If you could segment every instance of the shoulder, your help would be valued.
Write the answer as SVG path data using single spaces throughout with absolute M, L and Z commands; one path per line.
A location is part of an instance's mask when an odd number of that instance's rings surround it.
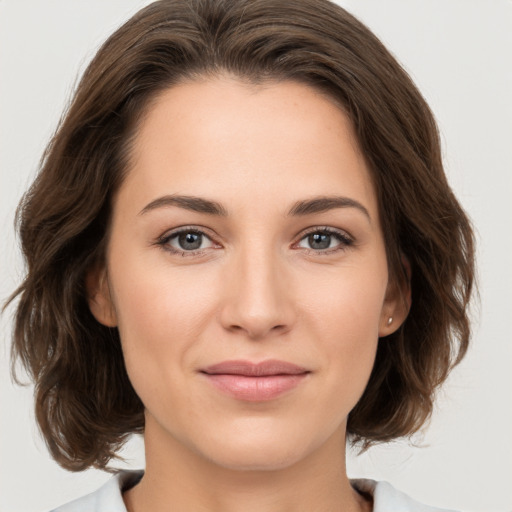
M 350 481 L 354 488 L 359 491 L 373 496 L 374 504 L 373 512 L 456 512 L 451 510 L 437 508 L 421 504 L 404 493 L 398 490 L 387 482 L 383 481 L 378 482 L 370 479 L 354 479 Z
M 121 471 L 114 476 L 96 491 L 71 502 L 61 506 L 50 512 L 104 512 L 108 510 L 108 512 L 126 512 L 126 508 L 123 501 L 122 496 L 122 491 L 135 485 L 142 477 L 143 471 Z

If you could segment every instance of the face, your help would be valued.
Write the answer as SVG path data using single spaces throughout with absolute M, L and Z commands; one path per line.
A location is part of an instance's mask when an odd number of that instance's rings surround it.
M 222 77 L 175 86 L 160 95 L 151 106 L 136 136 L 129 172 L 115 199 L 106 268 L 89 278 L 90 306 L 98 321 L 119 329 L 128 374 L 146 409 L 146 441 L 157 438 L 171 446 L 227 468 L 266 469 L 286 467 L 344 441 L 347 416 L 362 394 L 371 371 L 379 337 L 389 334 L 401 323 L 398 302 L 389 284 L 386 256 L 375 193 L 365 161 L 358 148 L 350 122 L 338 106 L 310 87 L 289 81 L 257 87 Z

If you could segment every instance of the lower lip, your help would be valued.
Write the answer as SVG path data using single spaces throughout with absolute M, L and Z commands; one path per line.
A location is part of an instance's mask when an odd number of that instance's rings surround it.
M 274 399 L 297 387 L 300 383 L 307 375 L 307 372 L 302 374 L 286 375 L 254 376 L 248 376 L 228 374 L 205 374 L 211 384 L 221 391 L 226 393 L 239 400 L 252 401 L 266 401 Z

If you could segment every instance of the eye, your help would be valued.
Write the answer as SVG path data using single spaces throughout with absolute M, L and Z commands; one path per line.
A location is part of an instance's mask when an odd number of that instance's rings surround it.
M 212 240 L 203 232 L 197 229 L 186 228 L 166 234 L 162 238 L 158 240 L 158 245 L 160 245 L 166 250 L 172 253 L 179 254 L 184 256 L 189 255 L 193 255 L 199 253 L 205 249 L 211 248 L 215 246 Z
M 353 244 L 353 239 L 343 232 L 329 228 L 316 228 L 305 235 L 297 244 L 298 247 L 317 252 L 332 252 L 338 250 L 342 250 Z

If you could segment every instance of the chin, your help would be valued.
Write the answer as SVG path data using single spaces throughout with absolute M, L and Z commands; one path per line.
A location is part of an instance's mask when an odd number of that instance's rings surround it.
M 300 453 L 295 446 L 293 450 L 288 450 L 283 447 L 272 445 L 269 442 L 269 446 L 242 446 L 244 447 L 230 445 L 224 447 L 216 453 L 210 453 L 210 461 L 223 468 L 234 471 L 276 471 L 285 469 L 292 466 L 304 457 L 301 449 Z
M 233 430 L 220 439 L 216 436 L 208 445 L 199 449 L 209 460 L 217 465 L 226 469 L 240 471 L 275 471 L 285 469 L 294 465 L 305 458 L 316 449 L 317 445 L 321 445 L 323 440 L 311 438 L 294 429 L 282 430 L 261 425 L 253 426 L 254 430 L 247 428 L 233 432 Z

